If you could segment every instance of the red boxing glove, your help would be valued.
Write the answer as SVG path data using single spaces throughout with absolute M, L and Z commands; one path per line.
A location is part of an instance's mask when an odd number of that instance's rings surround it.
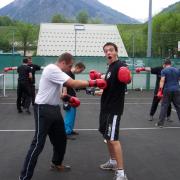
M 131 72 L 128 68 L 123 66 L 124 67 L 120 67 L 118 73 L 118 77 L 119 81 L 123 83 L 128 84 L 131 82 Z
M 157 96 L 160 100 L 163 96 L 163 92 L 162 88 L 159 88 L 157 95 Z
M 4 68 L 4 72 L 8 72 L 9 71 L 9 67 L 5 67 L 7 68 Z
M 95 70 L 91 70 L 89 73 L 89 76 L 91 80 L 101 79 L 101 75 L 103 75 L 101 73 Z
M 80 100 L 76 97 L 68 95 L 64 95 L 66 96 L 62 97 L 62 99 L 64 102 L 68 102 L 70 106 L 74 107 L 78 107 L 80 104 Z
M 95 80 L 89 80 L 89 87 L 99 87 L 101 89 L 105 89 L 107 86 L 107 82 L 103 79 L 97 79 Z
M 140 73 L 141 71 L 145 71 L 145 67 L 140 67 L 142 68 L 137 68 L 135 69 L 136 73 Z
M 4 72 L 7 72 L 12 70 L 16 70 L 18 68 L 16 67 L 5 67 L 4 70 Z
M 80 105 L 80 101 L 77 97 L 71 96 L 69 100 L 69 102 L 70 106 L 74 107 L 78 107 Z

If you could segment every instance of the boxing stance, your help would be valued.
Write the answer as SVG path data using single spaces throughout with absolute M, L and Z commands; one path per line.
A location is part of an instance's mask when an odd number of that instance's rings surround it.
M 107 87 L 106 81 L 101 79 L 97 80 L 88 80 L 90 81 L 82 80 L 74 80 L 68 76 L 65 72 L 69 72 L 73 65 L 73 56 L 68 53 L 63 53 L 58 59 L 55 64 L 50 64 L 44 68 L 40 80 L 38 92 L 35 99 L 34 111 L 35 125 L 35 134 L 27 154 L 24 163 L 19 179 L 20 180 L 29 180 L 32 178 L 34 171 L 38 158 L 44 147 L 47 135 L 48 136 L 53 147 L 53 154 L 51 166 L 50 165 L 51 169 L 59 171 L 69 171 L 71 166 L 64 165 L 63 161 L 66 149 L 66 145 L 67 141 L 66 134 L 64 126 L 64 122 L 59 105 L 61 104 L 60 94 L 58 94 L 62 92 L 63 85 L 74 88 L 84 88 L 89 86 L 91 87 L 95 86 L 103 89 Z M 77 99 L 73 97 L 66 97 L 66 100 L 72 105 L 77 104 Z
M 127 180 L 127 177 L 124 171 L 123 158 L 121 144 L 119 140 L 119 130 L 121 115 L 123 114 L 124 104 L 125 92 L 125 88 L 126 84 L 131 82 L 131 74 L 129 70 L 124 63 L 118 60 L 118 50 L 117 46 L 113 43 L 109 42 L 104 45 L 103 49 L 108 62 L 108 69 L 104 77 L 107 83 L 107 86 L 102 92 L 100 107 L 99 126 L 99 130 L 103 137 L 107 142 L 108 152 L 109 150 L 110 159 L 104 164 L 100 164 L 100 168 L 104 170 L 108 170 L 110 169 L 115 170 L 115 175 L 114 180 Z M 90 78 L 94 79 L 98 78 L 102 78 L 102 74 L 93 70 L 90 73 Z
M 149 115 L 150 115 L 149 120 L 149 121 L 153 121 L 153 117 L 157 109 L 158 105 L 161 100 L 162 99 L 158 98 L 157 93 L 158 93 L 159 85 L 161 77 L 161 71 L 163 70 L 163 66 L 159 66 L 157 67 L 144 67 L 136 68 L 136 73 L 139 73 L 143 71 L 150 72 L 151 74 L 155 74 L 156 76 L 156 82 L 155 86 L 153 99 Z M 167 112 L 167 121 L 171 121 L 169 122 L 173 121 L 170 119 L 171 111 L 171 104 L 169 104 Z
M 163 64 L 164 68 L 161 72 L 161 78 L 159 88 L 157 95 L 160 98 L 162 98 L 161 109 L 160 113 L 159 122 L 155 124 L 155 126 L 162 127 L 164 126 L 164 123 L 166 115 L 167 110 L 170 103 L 172 102 L 176 110 L 178 117 L 179 121 L 180 119 L 180 84 L 179 86 L 180 73 L 179 69 L 176 68 L 171 66 L 171 61 L 170 59 L 166 59 Z

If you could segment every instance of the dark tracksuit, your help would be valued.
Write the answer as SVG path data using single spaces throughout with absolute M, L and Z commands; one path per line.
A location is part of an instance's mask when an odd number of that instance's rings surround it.
M 59 165 L 62 164 L 66 148 L 66 143 L 67 143 L 65 130 L 64 127 L 64 123 L 62 115 L 61 116 L 60 106 L 56 106 L 44 104 L 40 105 L 36 104 L 34 106 L 35 127 L 35 134 L 29 150 L 24 163 L 23 168 L 21 172 L 20 180 L 30 180 L 33 175 L 34 169 L 36 165 L 39 154 L 41 153 L 44 147 L 47 135 L 49 136 L 50 141 L 53 146 L 53 154 L 52 161 L 55 165 Z
M 167 110 L 168 107 L 171 102 L 172 102 L 176 110 L 178 116 L 179 122 L 180 120 L 180 88 L 179 84 L 180 74 L 180 70 L 177 69 L 173 67 L 167 67 L 161 71 L 161 77 L 165 77 L 165 81 L 164 85 L 163 96 L 161 106 L 161 110 L 158 125 L 164 125 L 165 117 Z
M 157 97 L 158 89 L 159 89 L 159 85 L 161 77 L 161 72 L 163 68 L 164 67 L 161 66 L 157 67 L 151 68 L 151 74 L 155 74 L 156 76 L 156 83 L 154 91 L 154 95 L 150 111 L 150 116 L 154 116 L 155 113 L 157 109 L 158 105 L 161 100 L 161 99 Z M 168 118 L 171 114 L 171 104 L 169 104 L 167 111 L 167 116 Z
M 31 68 L 32 74 L 32 80 L 30 84 L 31 91 L 32 105 L 34 105 L 35 99 L 35 72 L 41 70 L 41 67 L 39 65 L 33 64 L 31 64 L 27 65 Z
M 30 84 L 29 73 L 31 73 L 31 68 L 27 65 L 24 64 L 22 65 L 17 68 L 18 76 L 17 94 L 17 107 L 18 111 L 21 111 L 21 106 L 23 94 L 27 97 L 24 103 L 24 108 L 29 109 L 29 108 L 31 101 L 31 95 Z
M 36 96 L 35 89 L 35 72 L 41 70 L 41 67 L 39 65 L 33 64 L 31 64 L 27 65 L 31 68 L 32 76 L 32 80 L 30 82 L 31 98 L 32 105 L 34 105 L 35 99 L 35 94 Z M 24 95 L 22 104 L 24 104 L 26 96 Z

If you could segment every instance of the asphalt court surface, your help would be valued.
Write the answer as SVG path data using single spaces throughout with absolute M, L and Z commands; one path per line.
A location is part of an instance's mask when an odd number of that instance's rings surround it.
M 157 128 L 153 125 L 157 122 L 159 113 L 159 106 L 155 116 L 155 120 L 151 122 L 148 121 L 150 108 L 152 100 L 153 92 L 130 91 L 125 100 L 125 109 L 121 120 L 120 131 L 120 138 L 123 148 L 125 169 L 129 180 L 180 180 L 180 139 L 180 124 L 173 106 L 171 118 L 174 122 L 166 122 L 165 128 Z M 49 170 L 49 165 L 51 160 L 52 148 L 48 138 L 44 149 L 40 156 L 32 180 L 62 180 L 97 180 L 101 179 L 105 180 L 109 180 L 113 179 L 114 172 L 110 171 L 103 171 L 99 169 L 99 165 L 104 162 L 109 158 L 105 142 L 104 144 L 103 139 L 97 130 L 98 126 L 98 122 L 100 101 L 99 97 L 86 95 L 83 91 L 77 94 L 81 101 L 81 105 L 77 111 L 76 125 L 75 127 L 80 134 L 75 136 L 76 140 L 68 140 L 67 149 L 64 161 L 64 163 L 72 166 L 72 170 L 70 172 L 62 173 L 54 172 Z M 16 110 L 16 91 L 6 91 L 7 97 L 0 97 L 0 171 L 0 180 L 14 180 L 18 179 L 19 173 L 23 164 L 24 159 L 34 134 L 34 120 L 33 115 L 22 114 L 18 114 Z

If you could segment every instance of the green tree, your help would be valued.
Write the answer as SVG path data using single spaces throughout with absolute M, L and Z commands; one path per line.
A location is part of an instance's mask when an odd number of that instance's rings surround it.
M 55 14 L 52 18 L 51 22 L 54 23 L 63 23 L 68 22 L 64 16 L 60 14 Z
M 78 23 L 80 23 L 87 24 L 89 19 L 89 15 L 88 15 L 87 11 L 83 10 L 84 11 L 81 11 L 77 14 L 76 19 Z
M 0 37 L 0 50 L 3 50 L 5 52 L 9 52 L 10 51 L 12 47 L 10 43 L 7 38 L 5 38 L 1 36 Z
M 17 23 L 16 28 L 16 32 L 17 42 L 18 46 L 21 42 L 22 44 L 23 51 L 24 56 L 26 56 L 26 52 L 30 46 L 31 48 L 35 42 L 36 39 L 37 41 L 37 27 L 36 27 L 31 24 L 21 23 Z
M 96 18 L 91 18 L 89 21 L 89 23 L 94 24 L 101 24 L 102 23 L 101 18 L 100 20 L 97 16 Z
M 9 26 L 14 24 L 12 20 L 7 16 L 0 16 L 0 26 Z

